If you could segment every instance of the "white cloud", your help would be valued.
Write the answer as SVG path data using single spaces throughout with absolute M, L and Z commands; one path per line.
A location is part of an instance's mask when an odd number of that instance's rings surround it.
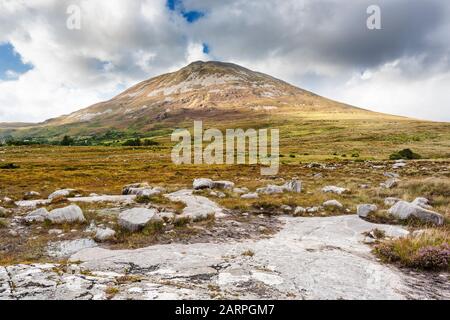
M 192 61 L 214 59 L 233 62 L 276 76 L 304 88 L 344 102 L 385 112 L 437 120 L 450 120 L 448 86 L 450 82 L 450 45 L 447 40 L 450 29 L 449 16 L 450 4 L 445 0 L 380 0 L 383 30 L 368 34 L 366 27 L 366 10 L 369 0 L 340 1 L 336 0 L 241 0 L 219 1 L 183 0 L 186 10 L 199 10 L 206 13 L 205 17 L 190 25 L 178 12 L 168 10 L 165 0 L 137 0 L 133 1 L 113 0 L 40 0 L 30 1 L 0 0 L 0 42 L 10 42 L 26 63 L 32 64 L 34 68 L 25 74 L 0 81 L 0 121 L 39 121 L 70 112 L 111 97 L 135 83 L 161 73 L 173 71 Z M 82 29 L 78 31 L 66 29 L 66 9 L 69 4 L 79 4 L 82 10 Z M 203 43 L 207 43 L 211 50 L 210 54 L 203 53 Z

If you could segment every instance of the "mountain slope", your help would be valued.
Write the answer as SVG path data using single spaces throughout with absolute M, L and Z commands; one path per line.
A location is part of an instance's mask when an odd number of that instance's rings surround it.
M 194 120 L 203 120 L 206 126 L 222 129 L 229 128 L 252 128 L 275 127 L 280 129 L 282 136 L 281 143 L 289 147 L 303 144 L 310 149 L 318 147 L 319 143 L 325 144 L 320 152 L 327 152 L 330 143 L 340 149 L 360 150 L 377 145 L 395 150 L 399 146 L 418 147 L 431 154 L 442 154 L 449 145 L 450 137 L 450 124 L 416 120 L 373 112 L 333 101 L 293 86 L 285 82 L 262 73 L 252 71 L 234 64 L 219 62 L 199 62 L 191 64 L 175 72 L 166 74 L 141 82 L 108 101 L 99 103 L 71 114 L 48 120 L 42 123 L 20 127 L 17 125 L 0 127 L 0 137 L 11 136 L 17 139 L 29 139 L 39 141 L 60 141 L 63 135 L 69 135 L 80 141 L 86 141 L 90 144 L 108 141 L 120 141 L 132 137 L 159 137 L 166 140 L 174 128 L 191 128 Z

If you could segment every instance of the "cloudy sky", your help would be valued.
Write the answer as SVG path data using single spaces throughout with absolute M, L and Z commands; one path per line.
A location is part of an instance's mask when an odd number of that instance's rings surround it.
M 373 110 L 425 119 L 450 121 L 450 0 L 182 0 L 0 0 L 0 121 L 40 121 L 77 110 L 99 101 L 108 99 L 135 83 L 159 74 L 175 70 L 195 60 L 217 60 L 231 62 L 278 77 L 293 84 L 333 99 Z M 366 22 L 368 18 L 367 9 L 373 3 L 381 8 L 381 30 L 368 30 Z M 79 6 L 81 14 L 81 29 L 67 29 L 68 7 L 74 4 Z

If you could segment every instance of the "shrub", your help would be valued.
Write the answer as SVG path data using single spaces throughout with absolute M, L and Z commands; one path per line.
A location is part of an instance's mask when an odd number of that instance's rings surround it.
M 127 140 L 121 144 L 124 146 L 141 146 L 142 144 L 141 140 L 138 138 L 134 139 L 131 139 Z
M 11 170 L 12 169 L 16 169 L 20 168 L 20 166 L 13 163 L 8 163 L 4 164 L 0 164 L 0 169 L 7 169 Z
M 423 158 L 419 154 L 415 153 L 410 149 L 404 149 L 400 151 L 392 154 L 389 156 L 390 160 L 397 160 L 401 159 L 410 160 L 419 159 Z
M 406 267 L 427 270 L 449 270 L 450 256 L 449 236 L 447 231 L 438 229 L 434 230 L 431 229 L 418 236 L 411 236 L 394 240 L 386 241 L 376 246 L 374 251 L 383 261 L 390 263 L 395 263 Z
M 428 246 L 420 249 L 417 253 L 413 258 L 413 265 L 418 268 L 422 269 L 431 270 L 441 270 L 449 268 L 450 260 L 450 245 L 446 243 L 438 247 Z
M 63 146 L 69 146 L 74 145 L 74 141 L 73 138 L 69 137 L 70 136 L 65 135 L 60 143 Z

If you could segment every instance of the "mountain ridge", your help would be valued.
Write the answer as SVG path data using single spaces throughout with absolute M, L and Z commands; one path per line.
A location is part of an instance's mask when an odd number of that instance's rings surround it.
M 343 117 L 362 119 L 366 118 L 409 119 L 404 117 L 388 115 L 371 111 L 331 100 L 290 84 L 284 81 L 263 73 L 251 70 L 233 63 L 214 61 L 196 61 L 176 71 L 160 75 L 137 83 L 109 100 L 97 103 L 69 114 L 46 120 L 34 125 L 3 127 L 0 136 L 36 137 L 59 138 L 63 135 L 84 136 L 93 136 L 112 129 L 122 131 L 140 133 L 185 126 L 193 120 L 204 120 L 217 125 L 240 122 L 252 123 L 256 126 L 270 125 L 288 120 L 300 119 L 306 117 L 327 117 L 334 114 Z

